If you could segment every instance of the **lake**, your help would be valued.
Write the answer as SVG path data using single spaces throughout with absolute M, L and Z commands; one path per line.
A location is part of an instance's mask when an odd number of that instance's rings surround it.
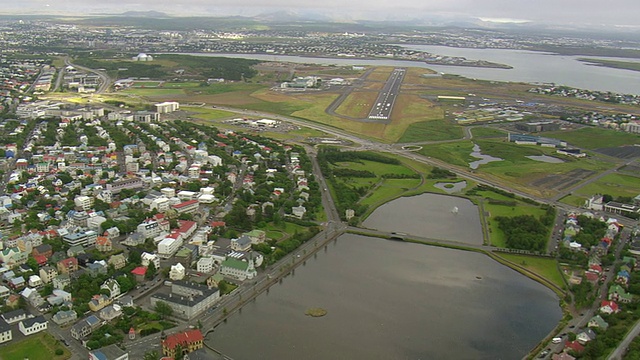
M 510 65 L 512 69 L 481 68 L 441 65 L 432 65 L 419 61 L 409 61 L 384 59 L 368 60 L 353 58 L 326 58 L 280 55 L 254 54 L 200 53 L 189 53 L 185 55 L 255 59 L 267 61 L 283 61 L 297 63 L 311 63 L 329 65 L 356 65 L 414 67 L 429 68 L 439 72 L 464 76 L 473 79 L 513 82 L 542 83 L 553 83 L 577 88 L 640 95 L 640 72 L 636 71 L 595 66 L 577 60 L 586 56 L 569 56 L 521 50 L 452 48 L 443 46 L 413 45 L 403 47 L 429 52 L 434 54 L 450 56 L 462 56 L 472 60 L 485 60 Z M 632 60 L 604 57 L 596 58 L 626 61 Z
M 469 244 L 474 244 L 478 245 L 483 243 L 482 230 L 477 206 L 467 199 L 453 196 L 428 193 L 410 197 L 402 197 L 382 205 L 375 210 L 363 223 L 363 227 L 389 232 L 399 232 L 432 239 L 451 240 Z
M 291 275 L 236 313 L 207 337 L 206 343 L 236 360 L 251 359 L 486 359 L 520 359 L 553 329 L 562 316 L 558 298 L 552 291 L 481 254 L 346 234 L 295 270 L 295 275 Z M 322 307 L 328 311 L 326 316 L 318 318 L 304 316 L 309 307 Z

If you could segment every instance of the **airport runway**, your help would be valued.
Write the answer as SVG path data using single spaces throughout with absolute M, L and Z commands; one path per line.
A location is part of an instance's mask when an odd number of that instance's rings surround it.
M 406 70 L 405 68 L 395 68 L 389 77 L 383 88 L 380 92 L 375 103 L 372 107 L 367 119 L 372 120 L 379 120 L 386 123 L 390 120 L 391 113 L 400 89 Z

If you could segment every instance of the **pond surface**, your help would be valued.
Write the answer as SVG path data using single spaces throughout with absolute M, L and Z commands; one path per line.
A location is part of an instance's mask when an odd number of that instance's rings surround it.
M 500 158 L 487 155 L 481 153 L 479 145 L 475 144 L 474 143 L 473 151 L 470 155 L 475 158 L 479 159 L 479 160 L 469 163 L 470 168 L 475 170 L 476 169 L 481 165 L 487 164 L 491 162 L 497 161 L 501 161 L 504 160 Z
M 285 279 L 232 316 L 207 337 L 206 343 L 236 360 L 265 359 L 368 359 L 488 359 L 520 359 L 554 328 L 562 316 L 557 296 L 547 288 L 501 265 L 482 254 L 346 234 L 342 236 Z M 320 307 L 327 310 L 326 316 L 315 318 L 304 315 L 310 307 Z
M 458 241 L 469 244 L 482 244 L 483 240 L 478 208 L 469 199 L 444 195 L 427 193 L 415 196 L 398 198 L 379 207 L 363 222 L 363 226 L 369 228 L 387 232 L 399 232 L 427 238 Z

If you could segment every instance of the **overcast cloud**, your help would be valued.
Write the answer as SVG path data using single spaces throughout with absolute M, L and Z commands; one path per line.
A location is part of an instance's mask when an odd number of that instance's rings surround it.
M 398 19 L 404 17 L 416 18 L 439 17 L 467 17 L 513 19 L 545 23 L 554 23 L 624 25 L 639 26 L 640 0 L 615 0 L 611 1 L 593 0 L 411 0 L 313 0 L 177 0 L 173 1 L 161 0 L 24 0 L 20 1 L 0 0 L 0 13 L 68 13 L 72 14 L 155 10 L 177 15 L 244 15 L 249 16 L 276 10 L 288 10 L 302 12 L 318 11 L 329 14 L 335 18 L 350 19 L 360 19 L 367 18 L 379 20 L 390 18 Z

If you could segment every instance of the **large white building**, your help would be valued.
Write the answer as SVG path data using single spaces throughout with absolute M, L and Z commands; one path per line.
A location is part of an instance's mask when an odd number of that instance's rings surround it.
M 4 321 L 5 320 L 0 319 L 0 344 L 6 342 L 11 341 L 12 339 L 12 331 L 10 325 Z
M 153 263 L 156 269 L 160 269 L 160 260 L 158 256 L 158 255 L 145 252 L 143 252 L 141 256 L 141 265 L 147 267 L 148 267 L 150 263 Z
M 22 334 L 26 336 L 34 334 L 47 329 L 48 327 L 48 321 L 42 316 L 37 316 L 37 317 L 25 319 L 20 322 L 18 327 Z
M 136 231 L 142 235 L 145 239 L 154 238 L 159 235 L 163 232 L 159 222 L 155 220 L 148 219 L 143 222 L 137 226 Z
M 168 304 L 173 310 L 173 315 L 185 319 L 190 320 L 195 318 L 214 305 L 216 301 L 221 297 L 218 288 L 210 288 L 206 285 L 182 281 L 174 281 L 171 286 L 171 294 L 154 293 L 150 298 L 151 306 L 154 307 L 158 301 L 162 301 Z
M 169 278 L 172 280 L 182 280 L 185 276 L 186 271 L 184 266 L 180 263 L 171 266 L 171 269 L 169 274 Z
M 157 113 L 168 113 L 173 112 L 179 110 L 179 103 L 177 102 L 163 102 L 161 103 L 157 103 L 154 105 Z
M 74 202 L 75 206 L 85 211 L 89 210 L 93 208 L 94 200 L 94 198 L 89 196 L 80 195 L 75 197 Z
M 197 271 L 203 273 L 207 273 L 212 272 L 215 266 L 215 261 L 213 257 L 207 256 L 208 257 L 203 257 L 198 260 L 197 265 Z
M 179 249 L 183 244 L 183 242 L 180 235 L 179 237 L 168 237 L 159 242 L 157 247 L 158 249 L 158 255 L 162 258 L 169 258 L 173 256 Z
M 69 234 L 63 236 L 63 240 L 70 246 L 75 246 L 79 245 L 84 246 L 89 246 L 94 245 L 97 239 L 97 233 L 92 230 L 88 230 L 88 231 Z

